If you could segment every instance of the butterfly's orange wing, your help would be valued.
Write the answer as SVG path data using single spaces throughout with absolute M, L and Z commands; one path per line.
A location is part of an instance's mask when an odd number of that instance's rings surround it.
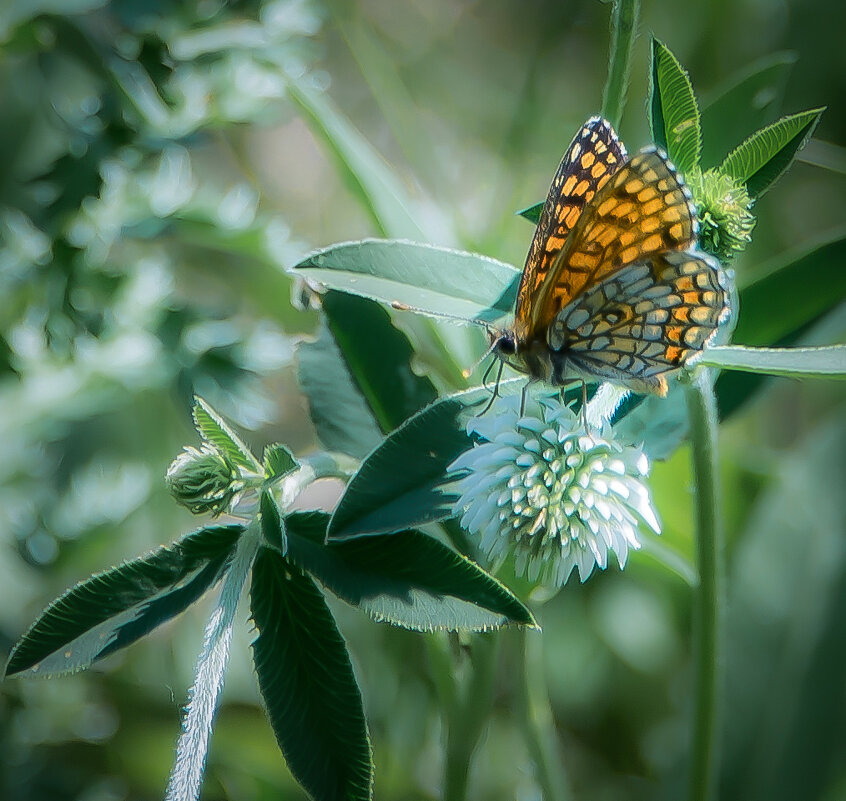
M 619 270 L 574 298 L 555 318 L 547 333 L 548 345 L 587 374 L 607 380 L 613 380 L 639 392 L 666 393 L 665 374 L 676 370 L 708 344 L 730 313 L 729 280 L 715 258 L 697 250 L 683 250 L 654 255 Z
M 534 297 L 548 276 L 551 267 L 584 209 L 592 200 L 596 193 L 626 161 L 626 151 L 609 122 L 597 116 L 588 120 L 576 135 L 565 153 L 554 177 L 533 238 L 519 285 L 515 313 L 515 330 L 519 333 L 527 328 L 534 304 Z
M 688 249 L 695 245 L 698 228 L 690 194 L 664 153 L 653 148 L 641 151 L 612 175 L 597 192 L 576 221 L 572 231 L 545 271 L 545 278 L 531 300 L 527 326 L 518 333 L 524 341 L 544 337 L 548 327 L 557 314 L 576 297 L 626 266 L 658 254 Z

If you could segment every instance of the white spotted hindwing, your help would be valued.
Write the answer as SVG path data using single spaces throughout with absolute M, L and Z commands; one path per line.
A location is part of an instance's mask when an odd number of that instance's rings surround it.
M 635 391 L 666 394 L 665 374 L 681 367 L 692 356 L 702 350 L 729 315 L 729 293 L 727 276 L 714 258 L 697 249 L 656 254 L 623 268 L 575 298 L 557 314 L 547 333 L 547 343 L 553 354 L 556 373 L 563 374 L 568 364 L 591 377 L 619 381 Z

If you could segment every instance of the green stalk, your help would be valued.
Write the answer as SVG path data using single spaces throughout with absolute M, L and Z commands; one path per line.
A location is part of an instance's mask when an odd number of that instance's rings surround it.
M 493 633 L 474 635 L 470 647 L 470 669 L 456 683 L 452 704 L 444 710 L 448 727 L 444 768 L 444 788 L 443 801 L 463 801 L 466 797 L 468 777 L 472 758 L 490 715 L 498 658 L 500 638 Z
M 544 801 L 563 801 L 572 797 L 557 752 L 558 739 L 548 699 L 542 659 L 542 637 L 539 631 L 528 633 L 524 627 L 518 631 L 517 650 L 519 661 L 519 680 L 517 700 L 525 741 L 536 771 L 536 779 L 541 789 Z
M 696 531 L 697 563 L 699 578 L 694 607 L 695 685 L 695 705 L 693 721 L 692 749 L 688 801 L 711 801 L 715 798 L 719 758 L 717 740 L 722 688 L 721 665 L 721 632 L 723 597 L 723 534 L 721 525 L 717 468 L 717 413 L 713 385 L 707 373 L 703 373 L 700 380 L 687 386 L 686 394 L 691 433 Z
M 637 32 L 640 6 L 640 0 L 614 0 L 611 21 L 611 40 L 608 77 L 604 88 L 601 113 L 615 128 L 619 126 L 625 104 L 631 66 L 631 55 Z

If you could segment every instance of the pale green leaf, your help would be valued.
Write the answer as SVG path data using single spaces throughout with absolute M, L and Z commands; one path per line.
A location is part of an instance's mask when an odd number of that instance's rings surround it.
M 783 117 L 776 122 L 756 132 L 729 154 L 718 169 L 745 184 L 750 195 L 755 198 L 764 193 L 788 168 L 798 152 L 810 137 L 824 110 L 823 107 Z
M 263 474 L 263 468 L 244 443 L 215 410 L 202 398 L 195 396 L 192 412 L 197 431 L 206 442 L 215 447 L 227 456 L 234 464 L 256 473 Z
M 737 345 L 708 347 L 703 353 L 699 363 L 723 369 L 800 378 L 846 378 L 846 345 L 837 345 L 816 347 L 774 348 L 748 347 Z
M 520 273 L 512 266 L 478 254 L 396 240 L 365 240 L 338 244 L 311 254 L 293 268 L 295 273 L 331 288 L 363 296 L 400 308 L 407 308 L 432 316 L 467 322 L 493 322 L 512 312 Z
M 699 165 L 701 146 L 700 117 L 696 99 L 688 74 L 667 46 L 653 37 L 649 109 L 653 141 L 665 149 L 677 168 L 683 173 Z

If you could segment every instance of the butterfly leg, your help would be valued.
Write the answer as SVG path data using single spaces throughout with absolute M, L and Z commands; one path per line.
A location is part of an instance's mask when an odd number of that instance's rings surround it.
M 483 415 L 489 411 L 497 397 L 499 396 L 499 386 L 504 366 L 504 362 L 500 361 L 496 381 L 489 401 L 485 407 L 480 413 L 479 416 Z M 488 372 L 486 371 L 486 377 Z
M 533 379 L 529 379 L 523 386 L 521 392 L 521 397 L 520 410 L 519 417 L 522 418 L 524 416 L 527 394 L 529 386 L 533 383 Z
M 490 374 L 496 362 L 495 358 L 488 366 L 485 371 L 482 378 L 482 386 L 487 389 L 487 381 Z M 499 364 L 502 365 L 502 363 Z M 502 369 L 502 367 L 499 368 Z
M 581 409 L 580 409 L 583 426 L 587 435 L 590 436 L 588 425 L 586 409 L 587 405 L 587 387 L 584 378 L 581 379 L 582 398 Z

